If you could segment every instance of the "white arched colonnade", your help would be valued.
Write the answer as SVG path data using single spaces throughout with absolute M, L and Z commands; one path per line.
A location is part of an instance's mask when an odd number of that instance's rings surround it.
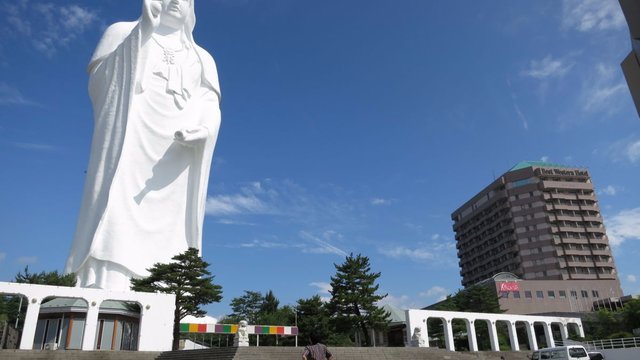
M 137 292 L 118 292 L 106 290 L 74 287 L 64 287 L 0 282 L 0 295 L 21 295 L 25 297 L 28 303 L 19 349 L 24 350 L 32 350 L 42 300 L 50 297 L 83 299 L 88 305 L 85 327 L 83 333 L 82 350 L 94 350 L 99 311 L 103 301 L 110 300 L 132 302 L 138 303 L 141 309 L 140 320 L 140 328 L 138 344 L 138 351 L 165 351 L 171 349 L 171 343 L 173 327 L 173 314 L 175 307 L 175 295 Z
M 584 338 L 584 332 L 580 318 L 522 315 L 460 312 L 425 310 L 406 310 L 407 326 L 407 340 L 412 338 L 419 327 L 423 341 L 418 346 L 429 347 L 429 331 L 426 320 L 433 318 L 442 320 L 446 348 L 451 351 L 455 351 L 452 321 L 457 320 L 465 321 L 470 351 L 478 351 L 478 346 L 475 328 L 475 323 L 479 321 L 485 322 L 488 327 L 492 351 L 499 351 L 498 337 L 496 324 L 503 321 L 507 326 L 511 346 L 513 351 L 519 351 L 519 341 L 516 329 L 516 323 L 524 323 L 527 333 L 529 347 L 534 350 L 539 349 L 535 334 L 534 325 L 540 323 L 543 327 L 547 346 L 552 347 L 556 345 L 552 333 L 552 324 L 558 324 L 562 341 L 566 341 L 569 335 L 568 326 L 573 324 L 577 327 L 578 335 Z

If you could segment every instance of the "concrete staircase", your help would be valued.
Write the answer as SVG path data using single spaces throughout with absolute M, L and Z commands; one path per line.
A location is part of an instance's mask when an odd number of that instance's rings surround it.
M 128 352 L 90 351 L 34 351 L 0 350 L 0 359 L 5 360 L 301 360 L 302 347 L 249 347 L 237 348 L 230 347 L 201 350 L 174 351 L 161 353 L 157 352 Z M 527 360 L 528 352 L 450 352 L 442 349 L 426 348 L 346 348 L 330 347 L 335 360 L 502 360 Z

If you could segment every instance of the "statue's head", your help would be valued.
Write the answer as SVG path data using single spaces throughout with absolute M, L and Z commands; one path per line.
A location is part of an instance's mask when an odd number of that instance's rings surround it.
M 160 23 L 166 26 L 177 29 L 187 26 L 191 22 L 195 23 L 195 18 L 193 8 L 193 0 L 153 0 L 152 6 L 154 7 L 153 12 L 158 12 L 160 16 Z M 191 21 L 192 16 L 193 20 Z
M 247 321 L 243 320 L 242 319 L 239 323 L 239 325 L 242 329 L 243 328 L 247 327 L 248 323 Z

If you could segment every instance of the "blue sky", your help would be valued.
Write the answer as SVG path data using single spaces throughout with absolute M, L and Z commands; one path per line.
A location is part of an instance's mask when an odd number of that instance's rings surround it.
M 198 0 L 195 40 L 216 58 L 223 95 L 223 122 L 214 158 L 208 198 L 203 253 L 224 292 L 222 302 L 207 307 L 213 317 L 229 313 L 229 301 L 249 290 L 265 292 L 271 288 L 284 305 L 318 294 L 325 297 L 334 266 L 352 252 L 369 256 L 373 271 L 379 271 L 381 291 L 390 294 L 385 301 L 404 308 L 428 305 L 461 287 L 450 213 L 520 160 L 544 160 L 589 168 L 597 191 L 625 293 L 640 294 L 640 188 L 640 122 L 618 65 L 630 50 L 629 32 L 616 0 L 479 1 L 365 0 L 338 1 L 276 0 Z M 92 112 L 87 93 L 86 65 L 106 25 L 140 16 L 140 1 L 20 0 L 6 2 L 0 9 L 0 280 L 8 281 L 27 264 L 34 271 L 62 269 L 70 247 L 80 204 L 92 132 Z

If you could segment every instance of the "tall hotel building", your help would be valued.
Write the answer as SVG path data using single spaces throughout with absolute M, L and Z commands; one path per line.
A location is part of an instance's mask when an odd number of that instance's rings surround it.
M 497 179 L 454 212 L 452 217 L 463 287 L 468 287 L 477 284 L 495 285 L 503 310 L 514 313 L 571 312 L 590 311 L 594 303 L 609 301 L 623 296 L 594 188 L 588 170 L 540 162 L 521 162 Z

